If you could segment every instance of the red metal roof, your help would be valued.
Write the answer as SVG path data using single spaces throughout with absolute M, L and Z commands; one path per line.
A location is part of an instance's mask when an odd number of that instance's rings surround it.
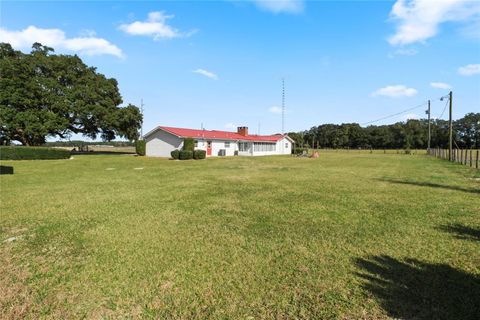
M 280 134 L 270 135 L 246 135 L 248 136 L 241 135 L 236 132 L 221 131 L 213 130 L 203 130 L 193 129 L 179 128 L 160 126 L 158 128 L 182 138 L 200 138 L 209 139 L 232 140 L 254 141 L 263 142 L 276 142 L 285 136 Z

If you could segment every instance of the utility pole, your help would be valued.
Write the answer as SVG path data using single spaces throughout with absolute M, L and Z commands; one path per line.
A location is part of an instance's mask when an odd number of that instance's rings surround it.
M 426 113 L 428 114 L 428 144 L 427 148 L 428 152 L 430 150 L 431 142 L 431 111 L 430 100 L 428 100 L 428 109 Z
M 451 90 L 449 93 L 449 156 L 448 154 L 449 161 L 452 161 L 452 150 L 453 144 L 452 146 L 453 140 L 453 135 L 452 116 L 452 101 L 453 95 Z
M 144 109 L 143 106 L 144 108 L 143 97 L 141 100 L 140 110 L 142 115 L 142 121 L 140 131 L 140 139 L 143 139 L 143 121 L 144 123 L 143 118 Z

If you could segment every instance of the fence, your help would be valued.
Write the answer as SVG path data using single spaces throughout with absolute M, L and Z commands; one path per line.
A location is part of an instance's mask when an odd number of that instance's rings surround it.
M 470 167 L 479 169 L 480 154 L 480 150 L 476 149 L 453 149 L 452 154 L 451 161 L 465 165 Z M 439 158 L 449 160 L 449 149 L 443 149 L 437 148 L 428 150 L 428 154 Z

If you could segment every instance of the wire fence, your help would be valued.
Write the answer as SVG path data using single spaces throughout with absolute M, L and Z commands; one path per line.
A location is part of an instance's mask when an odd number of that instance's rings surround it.
M 429 150 L 428 149 L 428 154 L 435 157 L 442 159 L 449 160 L 451 157 L 451 161 L 473 168 L 479 169 L 480 153 L 480 149 L 457 149 L 459 148 L 452 149 L 452 154 L 449 158 L 449 150 L 447 149 L 434 148 Z

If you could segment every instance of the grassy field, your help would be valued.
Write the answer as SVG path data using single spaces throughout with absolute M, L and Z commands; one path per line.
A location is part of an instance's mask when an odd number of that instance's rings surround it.
M 15 167 L 15 175 L 1 176 L 0 236 L 0 318 L 92 318 L 263 319 L 267 318 L 294 319 L 379 319 L 386 318 L 419 319 L 478 319 L 480 314 L 480 171 L 422 155 L 378 154 L 347 152 L 322 152 L 319 159 L 279 157 L 209 159 L 202 161 L 174 161 L 125 155 L 77 155 L 71 160 L 2 162 Z

